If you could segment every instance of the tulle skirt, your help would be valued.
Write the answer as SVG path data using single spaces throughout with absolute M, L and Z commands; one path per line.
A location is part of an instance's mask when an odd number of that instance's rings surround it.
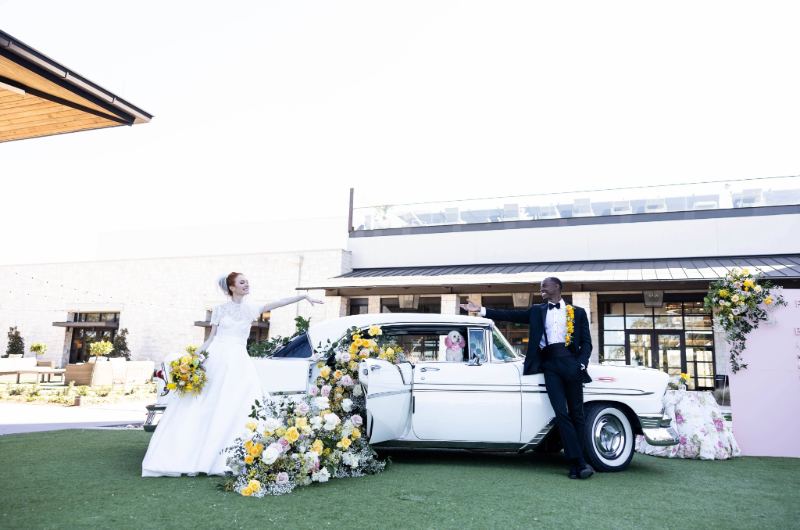
M 151 439 L 142 467 L 142 477 L 193 475 L 200 473 L 220 475 L 229 470 L 226 464 L 227 454 L 220 454 L 221 450 L 233 444 L 234 440 L 243 432 L 256 399 L 263 402 L 262 389 L 251 359 L 248 355 L 244 344 L 215 338 L 209 347 L 209 358 L 204 362 L 208 381 L 200 396 L 173 396 L 170 401 Z

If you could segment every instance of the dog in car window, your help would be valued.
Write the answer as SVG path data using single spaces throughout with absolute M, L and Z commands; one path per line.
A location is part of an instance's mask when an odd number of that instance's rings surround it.
M 457 331 L 454 330 L 448 333 L 445 339 L 446 353 L 446 361 L 463 361 L 463 349 L 465 348 L 466 342 L 465 338 Z

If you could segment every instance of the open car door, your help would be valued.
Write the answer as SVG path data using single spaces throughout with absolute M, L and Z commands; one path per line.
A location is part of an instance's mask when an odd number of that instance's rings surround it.
M 364 390 L 366 398 L 367 420 L 367 436 L 371 444 L 400 438 L 408 428 L 411 416 L 412 396 L 412 366 L 408 363 L 395 365 L 383 360 L 369 358 L 362 361 L 359 366 L 359 380 Z

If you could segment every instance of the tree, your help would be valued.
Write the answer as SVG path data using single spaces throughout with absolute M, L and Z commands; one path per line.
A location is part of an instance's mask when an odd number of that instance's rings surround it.
M 25 351 L 24 346 L 24 341 L 16 327 L 9 327 L 8 338 L 8 344 L 6 352 L 6 355 L 19 354 L 24 355 Z
M 109 355 L 109 357 L 123 357 L 130 361 L 130 353 L 131 353 L 127 344 L 127 338 L 128 330 L 123 327 L 116 335 L 113 341 L 113 349 Z

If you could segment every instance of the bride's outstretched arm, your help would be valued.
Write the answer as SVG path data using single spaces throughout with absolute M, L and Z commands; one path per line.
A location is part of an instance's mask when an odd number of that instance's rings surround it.
M 312 304 L 323 304 L 323 301 L 312 298 L 310 295 L 306 294 L 306 295 L 297 296 L 283 299 L 263 305 L 260 312 L 263 313 L 268 312 L 274 309 L 295 303 L 296 303 L 302 300 L 306 300 Z

